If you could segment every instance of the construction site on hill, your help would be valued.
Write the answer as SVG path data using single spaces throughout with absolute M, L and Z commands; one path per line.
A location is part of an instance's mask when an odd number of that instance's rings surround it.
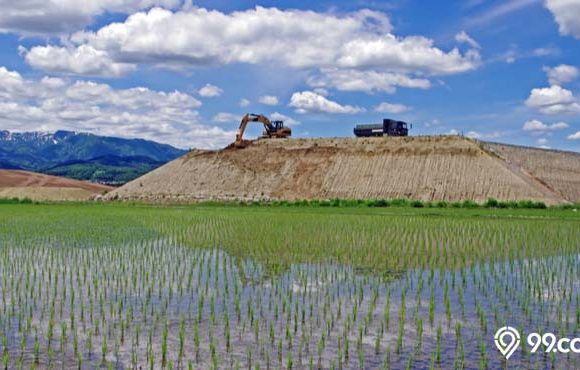
M 245 143 L 243 150 L 233 146 L 220 150 L 195 150 L 109 193 L 107 199 L 188 202 L 210 200 L 229 200 L 252 201 L 318 199 L 386 199 L 403 198 L 427 201 L 455 201 L 470 200 L 482 202 L 490 198 L 507 201 L 524 199 L 543 202 L 547 204 L 560 204 L 580 202 L 580 154 L 576 153 L 529 148 L 482 142 L 459 136 L 419 136 L 415 137 L 381 137 L 259 140 Z

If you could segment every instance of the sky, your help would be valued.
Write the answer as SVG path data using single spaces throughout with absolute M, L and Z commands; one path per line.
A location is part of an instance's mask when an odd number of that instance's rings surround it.
M 430 1 L 408 0 L 291 1 L 183 0 L 0 0 L 0 130 L 21 131 L 53 131 L 62 129 L 114 136 L 149 139 L 183 148 L 221 148 L 234 140 L 240 118 L 247 112 L 264 114 L 272 119 L 281 119 L 292 128 L 294 137 L 330 137 L 351 136 L 354 125 L 361 123 L 380 123 L 383 118 L 393 118 L 412 123 L 411 135 L 461 134 L 483 140 L 547 148 L 580 151 L 580 0 L 499 0 Z M 262 130 L 256 125 L 249 129 L 249 137 L 258 135 Z

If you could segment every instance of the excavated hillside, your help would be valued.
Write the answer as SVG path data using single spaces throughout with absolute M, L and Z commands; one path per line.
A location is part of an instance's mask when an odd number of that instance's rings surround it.
M 495 143 L 486 143 L 486 148 L 493 153 L 499 156 L 508 163 L 516 166 L 522 171 L 526 172 L 536 180 L 543 184 L 564 199 L 576 203 L 580 203 L 580 153 L 515 146 L 511 145 Z
M 491 197 L 501 200 L 514 200 L 529 199 L 553 204 L 579 200 L 578 192 L 580 157 L 566 153 L 560 154 L 562 163 L 572 162 L 555 171 L 546 170 L 536 171 L 524 168 L 535 159 L 523 160 L 527 155 L 527 150 L 514 147 L 517 154 L 502 148 L 456 136 L 440 137 L 295 139 L 257 140 L 244 149 L 229 148 L 217 151 L 195 150 L 110 193 L 109 199 L 177 200 L 182 201 L 209 200 L 328 199 L 410 198 L 415 199 L 456 201 L 465 199 L 483 201 Z M 517 157 L 519 160 L 507 161 L 506 157 Z

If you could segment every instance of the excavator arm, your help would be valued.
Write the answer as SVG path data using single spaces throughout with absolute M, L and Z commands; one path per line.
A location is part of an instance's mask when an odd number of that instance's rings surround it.
M 246 129 L 247 125 L 249 121 L 249 114 L 245 114 L 240 123 L 239 127 L 239 131 L 237 135 L 236 136 L 235 145 L 237 146 L 241 146 L 243 142 L 243 135 Z

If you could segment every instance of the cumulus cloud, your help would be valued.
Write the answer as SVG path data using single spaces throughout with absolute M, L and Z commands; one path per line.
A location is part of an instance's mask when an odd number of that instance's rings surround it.
M 123 89 L 116 89 L 107 84 L 50 77 L 38 79 L 27 79 L 18 73 L 0 66 L 0 128 L 14 131 L 39 130 L 54 131 L 60 129 L 91 132 L 97 134 L 125 137 L 131 138 L 136 137 L 166 142 L 181 147 L 220 147 L 231 141 L 235 134 L 219 128 L 202 124 L 198 113 L 195 109 L 202 104 L 192 96 L 178 91 L 169 92 L 157 91 L 142 87 Z
M 34 47 L 29 50 L 21 47 L 20 52 L 25 58 L 26 62 L 34 68 L 41 69 L 46 71 L 89 76 L 120 77 L 135 69 L 135 65 L 127 63 L 118 63 L 113 61 L 105 52 L 95 49 L 88 45 L 82 45 L 77 48 L 56 47 L 52 46 Z
M 473 139 L 496 139 L 501 137 L 502 133 L 498 131 L 483 133 L 475 131 L 470 131 L 464 136 L 466 136 Z
M 546 124 L 541 121 L 537 120 L 529 120 L 524 123 L 523 128 L 524 131 L 537 132 L 542 132 L 558 130 L 568 128 L 569 126 L 566 122 L 559 122 L 551 124 Z
M 251 101 L 245 98 L 242 98 L 239 103 L 240 107 L 245 107 L 249 106 L 251 102 L 249 102 Z
M 260 96 L 259 101 L 260 103 L 265 105 L 274 106 L 279 104 L 279 101 L 277 97 L 275 96 L 270 95 Z
M 279 120 L 284 121 L 285 126 L 295 126 L 300 124 L 300 121 L 294 119 L 286 115 L 282 114 L 278 112 L 275 112 L 270 115 L 271 120 Z
M 216 97 L 220 96 L 223 92 L 223 90 L 217 86 L 208 83 L 200 89 L 198 90 L 198 94 L 203 97 Z
M 540 57 L 547 56 L 553 56 L 558 55 L 561 53 L 560 49 L 553 47 L 544 47 L 540 48 L 537 48 L 533 50 L 533 55 L 536 56 Z
M 310 113 L 322 113 L 345 114 L 355 114 L 364 111 L 362 108 L 348 105 L 342 105 L 336 102 L 330 100 L 323 96 L 312 91 L 295 92 L 291 97 L 290 106 L 295 108 L 296 112 L 301 114 Z
M 550 85 L 558 85 L 560 86 L 564 84 L 572 81 L 576 79 L 579 75 L 579 71 L 577 67 L 563 64 L 552 68 L 550 67 L 544 67 L 543 69 L 546 73 L 548 77 Z
M 412 78 L 402 73 L 369 71 L 349 69 L 329 68 L 321 70 L 319 75 L 311 76 L 307 81 L 308 85 L 315 88 L 334 88 L 341 91 L 361 91 L 369 93 L 374 92 L 379 92 L 394 93 L 398 87 L 426 89 L 430 88 L 431 84 L 429 80 L 424 78 Z
M 580 39 L 580 2 L 573 0 L 546 0 L 546 7 L 551 11 L 554 16 L 555 20 L 558 24 L 560 33 L 564 35 L 570 35 Z
M 570 90 L 565 89 L 557 85 L 553 85 L 545 88 L 533 88 L 526 102 L 525 102 L 528 107 L 534 108 L 545 114 L 555 114 L 576 113 L 580 113 L 580 103 Z
M 567 137 L 568 140 L 580 140 L 580 131 L 577 131 L 577 132 L 568 136 Z
M 217 114 L 212 118 L 212 121 L 220 123 L 225 123 L 240 122 L 243 116 L 235 114 L 225 112 L 221 112 Z
M 469 35 L 463 30 L 455 35 L 455 39 L 457 42 L 469 44 L 468 45 L 475 49 L 481 49 L 481 46 Z
M 171 9 L 177 8 L 180 4 L 180 0 L 88 0 L 78 1 L 56 0 L 0 0 L 0 6 L 2 10 L 0 14 L 0 32 L 13 32 L 25 35 L 61 34 L 78 30 L 91 23 L 94 17 L 107 12 L 112 12 L 128 14 L 155 6 L 159 6 Z
M 402 104 L 395 104 L 384 102 L 375 107 L 374 110 L 377 112 L 388 113 L 397 114 L 405 112 L 410 110 L 410 107 L 407 106 Z
M 88 46 L 103 53 L 115 63 L 192 66 L 222 65 L 236 63 L 258 64 L 269 63 L 292 68 L 331 68 L 352 69 L 409 74 L 436 75 L 455 74 L 475 69 L 480 63 L 480 53 L 474 48 L 462 54 L 456 47 L 448 52 L 436 47 L 431 39 L 420 36 L 399 37 L 393 34 L 388 17 L 384 13 L 368 10 L 362 10 L 344 15 L 298 10 L 284 10 L 259 7 L 228 13 L 196 7 L 174 11 L 158 8 L 133 14 L 124 21 L 107 25 L 94 32 L 79 32 L 72 35 L 68 41 L 82 53 L 91 49 L 80 49 L 81 46 Z M 66 65 L 52 67 L 65 69 Z M 28 63 L 35 63 L 32 59 L 33 53 Z

